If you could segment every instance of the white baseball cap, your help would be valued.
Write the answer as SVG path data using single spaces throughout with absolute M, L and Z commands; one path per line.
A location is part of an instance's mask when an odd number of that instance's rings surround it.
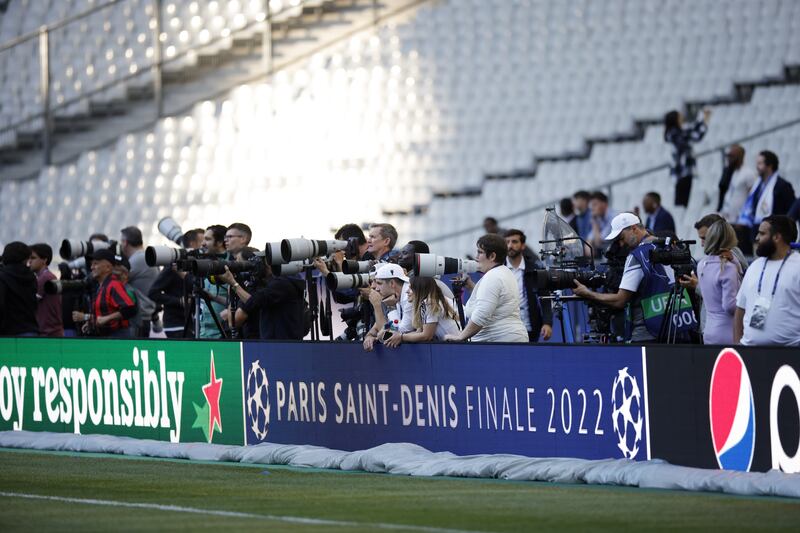
M 409 278 L 405 274 L 402 268 L 398 265 L 390 263 L 385 263 L 377 266 L 375 277 L 377 279 L 399 279 L 406 283 L 409 282 Z
M 611 224 L 611 231 L 605 238 L 605 240 L 610 241 L 616 239 L 623 230 L 632 226 L 641 224 L 639 217 L 632 213 L 626 212 L 618 215 L 613 218 Z

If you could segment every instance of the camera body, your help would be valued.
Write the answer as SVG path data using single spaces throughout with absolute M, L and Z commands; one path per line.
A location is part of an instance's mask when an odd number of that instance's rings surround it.
M 668 238 L 658 238 L 651 242 L 656 245 L 656 249 L 651 250 L 650 255 L 650 261 L 654 264 L 658 264 L 671 266 L 677 279 L 685 275 L 690 275 L 694 268 L 695 263 L 691 253 L 690 246 L 697 241 L 689 240 L 684 241 L 667 237 Z

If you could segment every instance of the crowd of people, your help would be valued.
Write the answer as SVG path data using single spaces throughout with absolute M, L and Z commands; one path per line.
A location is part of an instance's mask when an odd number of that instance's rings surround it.
M 455 277 L 453 288 L 436 277 L 415 276 L 414 255 L 431 253 L 427 244 L 416 239 L 397 250 L 398 234 L 391 224 L 372 224 L 365 231 L 355 223 L 342 226 L 333 237 L 355 245 L 308 261 L 299 274 L 286 275 L 263 259 L 264 253 L 250 246 L 252 231 L 246 224 L 214 225 L 185 232 L 180 239 L 184 255 L 208 261 L 248 261 L 261 267 L 233 272 L 228 268 L 210 273 L 196 272 L 176 260 L 160 269 L 147 264 L 142 232 L 134 226 L 121 229 L 118 242 L 98 233 L 89 238 L 95 245 L 81 265 L 59 263 L 60 282 L 51 270 L 53 251 L 49 244 L 13 242 L 4 247 L 0 269 L 0 336 L 85 336 L 138 338 L 161 335 L 172 338 L 221 338 L 301 340 L 313 330 L 333 331 L 330 304 L 321 307 L 329 273 L 342 271 L 344 260 L 370 261 L 369 281 L 351 288 L 334 287 L 329 293 L 344 309 L 340 317 L 345 330 L 339 340 L 359 341 L 368 352 L 381 342 L 391 349 L 407 342 L 442 341 L 536 342 L 549 340 L 553 334 L 552 298 L 537 276 L 544 266 L 519 229 L 503 229 L 492 216 L 484 220 L 485 235 L 478 239 L 474 258 L 478 275 Z M 744 149 L 736 144 L 729 149 L 716 212 L 702 218 L 694 225 L 705 256 L 692 269 L 674 269 L 670 261 L 652 260 L 653 252 L 664 248 L 665 237 L 679 243 L 674 218 L 663 206 L 659 192 L 648 192 L 631 212 L 616 212 L 603 192 L 578 191 L 561 201 L 560 215 L 599 260 L 612 248 L 625 259 L 617 284 L 589 289 L 577 279 L 569 289 L 584 301 L 614 310 L 627 310 L 625 332 L 616 338 L 636 342 L 661 342 L 665 323 L 673 319 L 660 311 L 672 293 L 678 294 L 674 341 L 717 343 L 800 345 L 800 256 L 793 252 L 800 204 L 790 183 L 780 177 L 778 156 L 770 151 L 759 152 L 755 171 L 744 166 Z M 692 127 L 699 137 L 704 130 L 699 123 Z M 462 288 L 470 295 L 462 302 Z

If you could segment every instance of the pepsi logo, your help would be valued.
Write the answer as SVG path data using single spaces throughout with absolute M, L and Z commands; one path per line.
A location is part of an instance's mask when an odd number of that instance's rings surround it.
M 715 455 L 720 468 L 730 470 L 749 471 L 753 460 L 755 441 L 755 409 L 750 378 L 741 356 L 732 347 L 721 350 L 716 359 L 711 378 L 709 397 L 710 426 Z

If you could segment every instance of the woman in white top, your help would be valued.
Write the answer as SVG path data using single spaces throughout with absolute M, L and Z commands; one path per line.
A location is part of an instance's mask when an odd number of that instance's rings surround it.
M 485 274 L 477 283 L 465 308 L 465 314 L 470 318 L 464 330 L 457 334 L 446 335 L 445 341 L 464 341 L 469 339 L 485 342 L 528 342 L 528 334 L 520 316 L 519 288 L 515 276 L 505 264 L 507 252 L 505 240 L 497 234 L 486 234 L 478 240 L 476 259 L 479 265 L 478 270 Z
M 457 315 L 437 284 L 437 279 L 415 276 L 410 279 L 408 295 L 413 307 L 412 323 L 414 330 L 410 332 L 402 333 L 399 340 L 403 342 L 426 342 L 434 340 L 443 341 L 446 335 L 460 333 Z

